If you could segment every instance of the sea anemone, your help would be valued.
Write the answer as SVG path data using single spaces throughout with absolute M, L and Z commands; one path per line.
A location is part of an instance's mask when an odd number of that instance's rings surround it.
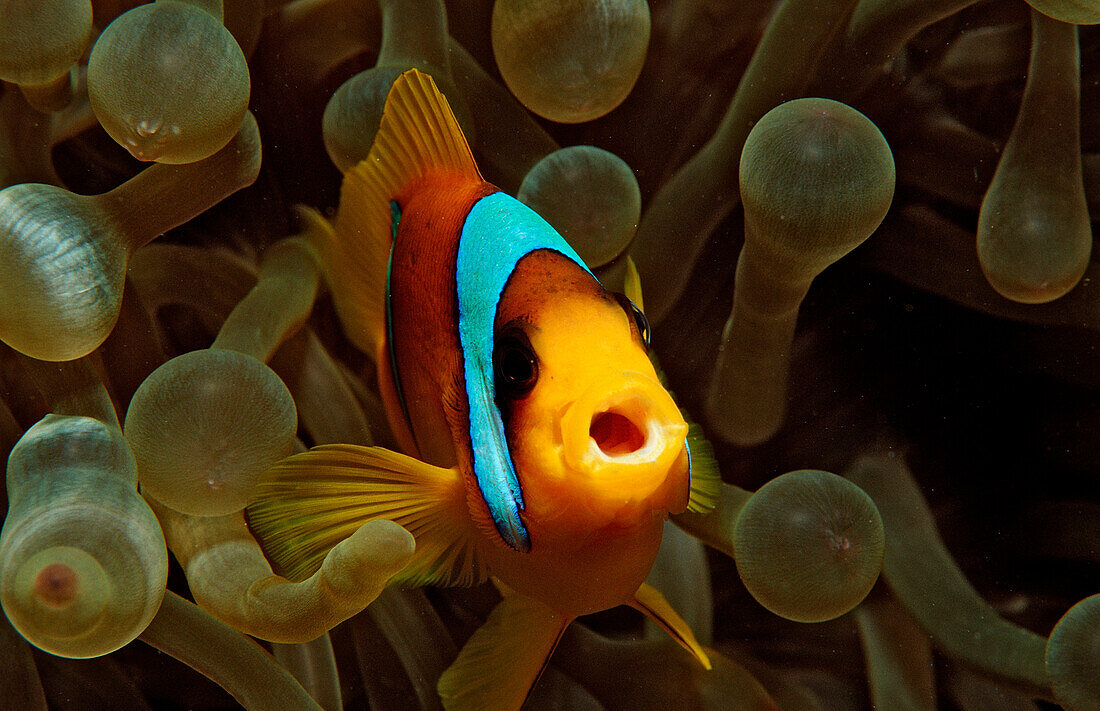
M 334 545 L 315 574 L 297 582 L 275 575 L 243 512 L 256 477 L 279 458 L 324 442 L 396 447 L 371 363 L 373 343 L 341 326 L 349 307 L 317 251 L 338 203 L 341 174 L 368 154 L 390 83 L 412 66 L 432 75 L 453 107 L 486 178 L 544 214 L 611 289 L 626 289 L 653 325 L 652 352 L 682 408 L 711 440 L 724 482 L 714 511 L 673 516 L 649 580 L 686 619 L 715 667 L 708 672 L 633 610 L 598 613 L 570 626 L 524 709 L 840 709 L 1100 709 L 1100 486 L 1100 260 L 1091 239 L 1100 204 L 1100 12 L 1089 0 L 670 0 L 420 1 L 258 0 L 0 0 L 0 444 L 6 457 L 6 511 L 0 542 L 0 705 L 21 709 L 443 709 L 435 684 L 500 598 L 494 585 L 442 589 L 387 586 L 413 555 L 413 536 L 392 521 L 371 521 Z

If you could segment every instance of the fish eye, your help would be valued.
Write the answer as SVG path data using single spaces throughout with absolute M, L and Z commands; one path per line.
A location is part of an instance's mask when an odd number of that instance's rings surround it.
M 625 295 L 616 293 L 614 295 L 616 299 L 629 316 L 631 316 L 637 328 L 641 338 L 646 348 L 650 348 L 651 338 L 650 329 L 647 318 L 639 307 Z
M 493 353 L 494 377 L 497 393 L 511 397 L 521 396 L 530 391 L 538 378 L 538 360 L 525 335 L 521 332 L 514 331 L 505 333 L 497 338 Z

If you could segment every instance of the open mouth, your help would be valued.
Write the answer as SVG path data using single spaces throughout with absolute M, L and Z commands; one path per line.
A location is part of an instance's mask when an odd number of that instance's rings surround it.
M 617 487 L 625 486 L 633 491 L 656 485 L 665 478 L 682 449 L 687 426 L 671 398 L 656 380 L 634 372 L 614 373 L 598 382 L 569 405 L 561 418 L 562 453 L 566 466 L 590 482 L 599 481 L 621 499 L 622 493 Z
M 593 417 L 589 430 L 589 436 L 604 454 L 610 456 L 619 456 L 636 452 L 644 447 L 646 440 L 645 432 L 627 415 L 614 410 L 598 413 Z

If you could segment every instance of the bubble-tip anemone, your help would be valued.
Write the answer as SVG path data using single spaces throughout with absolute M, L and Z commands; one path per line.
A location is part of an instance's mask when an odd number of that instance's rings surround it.
M 558 122 L 575 123 L 592 120 L 609 112 L 619 105 L 634 86 L 644 62 L 650 34 L 650 13 L 646 0 L 558 0 L 532 3 L 521 0 L 497 0 L 493 9 L 491 37 L 497 65 L 508 87 L 525 106 L 536 114 Z
M 20 352 L 42 360 L 71 360 L 88 354 L 102 343 L 114 326 L 120 310 L 128 260 L 132 252 L 174 226 L 180 225 L 255 179 L 260 167 L 260 140 L 255 120 L 247 113 L 231 143 L 203 161 L 179 166 L 153 165 L 112 190 L 96 196 L 78 195 L 57 186 L 33 183 L 16 184 L 0 191 L 0 339 Z
M 193 5 L 175 0 L 160 0 L 133 8 L 113 21 L 98 37 L 88 61 L 88 96 L 97 117 L 109 135 L 139 160 L 175 164 L 195 162 L 214 154 L 233 138 L 247 109 L 250 92 L 250 79 L 245 56 L 234 38 L 215 17 Z
M 988 281 L 1004 297 L 1024 303 L 1044 303 L 1062 297 L 1080 281 L 1091 259 L 1092 231 L 1083 182 L 1080 133 L 1080 57 L 1077 28 L 1033 11 L 1031 60 L 1028 71 L 1029 78 L 1015 124 L 980 209 L 976 237 L 978 258 Z
M 297 424 L 296 410 L 290 392 L 274 372 L 256 358 L 232 351 L 212 349 L 188 352 L 162 365 L 145 380 L 135 393 L 126 416 L 125 432 L 136 457 L 142 490 L 174 510 L 199 516 L 220 515 L 242 510 L 253 483 L 265 469 L 292 452 Z
M 820 471 L 803 470 L 786 474 L 764 485 L 747 502 L 738 519 L 734 533 L 734 547 L 738 571 L 747 588 L 764 607 L 785 618 L 803 622 L 817 622 L 834 618 L 847 612 L 866 596 L 878 578 L 883 556 L 883 535 L 881 518 L 870 498 L 851 483 L 835 475 Z
M 866 596 L 878 578 L 884 554 L 883 522 L 873 502 L 859 487 L 834 474 L 816 470 L 799 470 L 778 476 L 754 493 L 723 483 L 718 504 L 712 512 L 704 514 L 680 514 L 673 519 L 676 524 L 709 545 L 734 558 L 741 579 L 755 599 L 769 611 L 795 621 L 809 622 L 830 620 L 852 609 Z
M 1071 711 L 1097 711 L 1100 707 L 1100 593 L 1080 601 L 1069 610 L 1055 626 L 1050 635 L 1046 649 L 1046 668 L 1051 679 L 1055 697 Z
M 87 416 L 49 415 L 28 430 L 9 456 L 7 478 L 10 506 L 0 539 L 0 600 L 11 623 L 33 644 L 56 655 L 84 658 L 107 654 L 127 644 L 143 631 L 157 611 L 166 586 L 167 554 L 158 521 L 136 490 L 135 462 L 121 434 L 113 427 Z
M 745 446 L 768 440 L 779 428 L 786 413 L 787 373 L 799 307 L 814 277 L 868 238 L 884 218 L 894 195 L 895 169 L 890 147 L 877 127 L 861 113 L 843 103 L 821 98 L 800 98 L 781 104 L 764 115 L 748 134 L 740 160 L 739 179 L 745 214 L 745 242 L 737 263 L 732 312 L 726 324 L 706 404 L 709 422 L 722 438 Z
M 591 268 L 603 266 L 619 255 L 632 240 L 640 216 L 641 198 L 637 182 L 629 166 L 618 156 L 597 147 L 581 145 L 561 149 L 546 156 L 529 171 L 520 186 L 517 197 L 550 223 L 570 244 Z

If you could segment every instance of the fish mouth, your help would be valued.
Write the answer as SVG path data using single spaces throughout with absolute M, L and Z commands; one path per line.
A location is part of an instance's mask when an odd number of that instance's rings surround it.
M 688 427 L 671 397 L 659 382 L 641 373 L 622 371 L 602 378 L 568 406 L 561 419 L 562 455 L 567 468 L 589 482 L 597 493 L 622 502 L 637 502 L 653 495 L 669 477 L 670 471 L 681 458 Z
M 643 431 L 636 421 L 640 419 L 614 409 L 597 413 L 592 419 L 589 429 L 589 435 L 600 451 L 609 456 L 631 455 L 643 450 L 647 442 L 652 441 L 648 431 Z

